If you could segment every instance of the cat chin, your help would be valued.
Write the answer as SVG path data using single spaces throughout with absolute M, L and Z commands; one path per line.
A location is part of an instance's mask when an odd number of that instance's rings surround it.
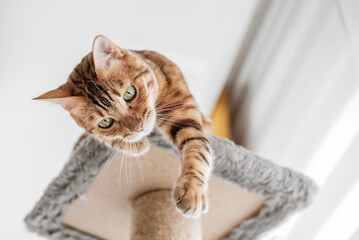
M 140 153 L 126 152 L 123 151 L 123 154 L 127 155 L 125 156 L 133 157 L 137 157 L 142 155 L 146 153 L 147 151 L 142 152 Z
M 142 140 L 147 137 L 147 134 L 143 133 L 144 134 L 139 134 L 136 136 L 130 139 L 125 139 L 124 141 L 129 143 L 133 143 L 138 142 Z
M 147 137 L 151 131 L 145 131 L 141 132 L 141 134 L 138 134 L 134 136 L 131 137 L 133 138 L 125 138 L 124 140 L 125 144 L 126 142 L 129 143 L 135 143 L 140 141 Z M 123 139 L 123 137 L 121 136 L 117 136 L 115 137 L 114 137 L 110 140 L 114 140 L 117 139 L 122 141 Z

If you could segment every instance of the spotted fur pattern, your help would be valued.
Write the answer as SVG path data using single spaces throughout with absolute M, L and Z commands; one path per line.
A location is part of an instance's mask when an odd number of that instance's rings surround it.
M 104 36 L 98 36 L 94 42 L 93 51 L 82 59 L 80 63 L 75 67 L 65 84 L 54 90 L 44 94 L 37 98 L 51 101 L 61 104 L 71 115 L 78 125 L 86 130 L 87 134 L 91 134 L 111 146 L 130 155 L 138 155 L 146 152 L 149 148 L 147 136 L 156 125 L 181 153 L 182 169 L 173 191 L 173 198 L 178 210 L 185 216 L 196 218 L 208 210 L 207 189 L 208 181 L 212 167 L 212 155 L 207 133 L 211 124 L 200 111 L 179 69 L 176 65 L 161 54 L 151 51 L 135 51 L 120 49 Z M 135 98 L 130 101 L 124 101 L 123 96 L 129 86 L 134 86 L 137 92 Z M 106 117 L 110 117 L 114 119 L 112 126 L 107 129 L 99 128 L 99 122 Z M 137 131 L 139 124 L 143 127 L 141 131 Z

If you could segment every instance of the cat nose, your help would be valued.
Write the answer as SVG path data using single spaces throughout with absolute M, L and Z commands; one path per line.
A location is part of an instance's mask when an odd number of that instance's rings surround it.
M 133 131 L 138 132 L 144 131 L 143 130 L 143 124 L 141 120 L 139 120 L 139 122 L 135 127 L 133 130 Z

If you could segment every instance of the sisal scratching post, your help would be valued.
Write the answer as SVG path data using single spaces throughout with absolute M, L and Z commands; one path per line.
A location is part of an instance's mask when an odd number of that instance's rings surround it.
M 175 208 L 171 195 L 171 190 L 159 190 L 157 191 L 152 191 L 144 194 L 134 200 L 133 204 L 132 223 L 131 240 L 155 240 L 162 239 L 191 240 L 201 240 L 202 238 L 201 219 L 192 219 L 183 217 Z

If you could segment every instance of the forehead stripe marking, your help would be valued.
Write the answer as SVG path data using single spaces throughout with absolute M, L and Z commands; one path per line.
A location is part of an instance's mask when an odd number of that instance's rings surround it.
M 82 71 L 79 71 L 79 69 L 75 68 L 75 72 L 77 73 L 79 77 L 83 79 L 85 83 L 85 89 L 84 89 L 88 98 L 95 104 L 102 108 L 102 109 L 106 110 L 106 107 L 110 107 L 111 105 L 110 100 L 114 101 L 110 95 L 108 93 L 103 87 L 87 77 Z

